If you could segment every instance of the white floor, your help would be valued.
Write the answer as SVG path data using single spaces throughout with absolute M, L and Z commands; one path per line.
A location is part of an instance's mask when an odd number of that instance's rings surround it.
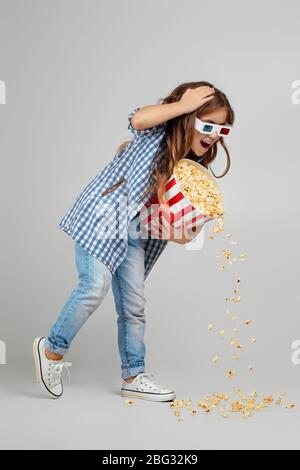
M 290 411 L 275 406 L 263 411 L 247 420 L 235 415 L 226 420 L 216 414 L 210 415 L 183 413 L 183 421 L 178 421 L 167 403 L 154 403 L 136 399 L 132 408 L 125 404 L 125 400 L 119 396 L 118 389 L 119 382 L 110 381 L 105 385 L 93 381 L 91 377 L 83 383 L 74 383 L 73 377 L 70 384 L 66 384 L 64 397 L 59 400 L 52 400 L 41 396 L 39 389 L 26 374 L 21 374 L 17 381 L 15 373 L 8 375 L 8 369 L 1 368 L 1 396 L 0 449 L 159 449 L 300 449 L 299 432 L 300 407 Z M 176 398 L 188 398 L 179 394 Z M 201 397 L 189 397 L 193 400 Z

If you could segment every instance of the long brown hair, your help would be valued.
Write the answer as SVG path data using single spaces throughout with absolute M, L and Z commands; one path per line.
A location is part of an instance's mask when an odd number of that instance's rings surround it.
M 193 136 L 194 122 L 196 116 L 201 119 L 201 115 L 222 107 L 227 109 L 227 115 L 226 124 L 233 125 L 235 117 L 234 112 L 225 94 L 211 83 L 204 81 L 198 82 L 189 82 L 181 84 L 174 89 L 168 96 L 159 100 L 158 104 L 172 103 L 180 100 L 184 92 L 189 88 L 195 88 L 201 86 L 207 86 L 214 87 L 214 98 L 204 104 L 191 113 L 181 115 L 167 121 L 165 138 L 166 146 L 166 152 L 163 153 L 154 172 L 155 180 L 153 184 L 148 187 L 146 193 L 157 193 L 158 199 L 160 204 L 165 202 L 164 196 L 165 186 L 166 182 L 173 173 L 175 166 L 179 160 L 195 156 L 191 148 Z M 208 165 L 215 160 L 218 151 L 217 144 L 219 141 L 226 154 L 227 160 L 226 168 L 222 174 L 217 177 L 210 167 L 210 170 L 215 178 L 221 178 L 227 174 L 231 165 L 231 161 L 229 152 L 225 144 L 223 137 L 219 137 L 218 141 L 214 143 L 202 157 L 201 164 L 208 169 Z M 131 139 L 124 142 L 118 147 L 118 151 L 129 143 Z

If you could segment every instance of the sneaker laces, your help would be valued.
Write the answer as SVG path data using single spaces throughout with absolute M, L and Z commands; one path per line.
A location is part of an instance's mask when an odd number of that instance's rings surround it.
M 61 375 L 64 368 L 66 368 L 66 370 L 68 374 L 69 379 L 69 381 L 71 376 L 70 372 L 68 368 L 72 366 L 72 363 L 68 362 L 60 362 L 56 364 L 54 363 L 50 363 L 49 366 L 50 371 L 49 376 L 49 382 L 52 387 L 56 386 L 60 383 Z
M 141 377 L 150 378 L 148 379 L 153 380 L 154 376 L 154 375 L 148 372 L 143 372 L 141 375 Z
M 143 378 L 149 379 L 155 386 L 156 387 L 160 390 L 163 388 L 162 386 L 154 382 L 154 376 L 153 374 L 148 372 L 143 372 L 145 373 L 142 373 L 140 377 Z M 143 383 L 142 381 L 141 383 Z

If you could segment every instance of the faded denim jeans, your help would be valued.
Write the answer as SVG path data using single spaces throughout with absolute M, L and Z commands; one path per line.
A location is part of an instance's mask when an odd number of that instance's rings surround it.
M 45 345 L 49 351 L 64 355 L 68 351 L 73 339 L 85 322 L 100 305 L 108 292 L 111 284 L 117 313 L 118 339 L 118 344 L 121 363 L 121 377 L 125 378 L 136 375 L 144 371 L 144 362 L 145 348 L 144 341 L 145 319 L 144 308 L 145 304 L 144 291 L 144 249 L 145 239 L 135 233 L 134 237 L 128 234 L 128 248 L 126 256 L 113 275 L 107 266 L 99 260 L 91 255 L 75 241 L 75 247 L 76 263 L 79 279 L 78 285 L 72 292 L 65 304 L 56 322 L 52 328 Z M 134 216 L 130 224 L 134 224 L 134 231 L 136 231 L 137 223 Z

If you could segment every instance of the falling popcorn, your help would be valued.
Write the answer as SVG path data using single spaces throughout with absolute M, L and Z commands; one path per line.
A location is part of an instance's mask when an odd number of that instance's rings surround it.
M 285 392 L 281 392 L 275 402 L 276 405 L 281 405 L 283 400 L 285 396 Z
M 230 250 L 222 250 L 223 257 L 228 260 L 232 255 L 232 251 Z
M 227 373 L 227 377 L 231 379 L 232 378 L 236 375 L 236 372 L 232 370 L 229 370 Z
M 238 387 L 235 391 L 235 393 L 239 396 L 241 400 L 245 400 L 247 398 L 246 395 L 243 394 L 239 388 Z
M 295 404 L 293 403 L 289 403 L 286 405 L 286 409 L 291 409 L 295 408 Z
M 198 406 L 206 412 L 208 412 L 212 411 L 212 410 L 209 404 L 203 401 L 198 401 Z
M 218 406 L 221 402 L 222 401 L 219 397 L 215 396 L 214 396 L 209 399 L 209 400 L 211 404 L 211 405 L 216 406 Z
M 228 419 L 230 416 L 229 415 L 224 408 L 220 408 L 220 414 L 223 418 Z
M 134 402 L 131 400 L 125 400 L 126 405 L 128 406 L 132 406 Z
M 268 405 L 273 403 L 274 401 L 273 397 L 271 396 L 267 396 L 269 397 L 265 397 L 263 400 L 263 404 L 264 404 Z
M 190 414 L 196 415 L 209 414 L 215 412 L 224 418 L 228 419 L 231 413 L 237 414 L 243 419 L 249 419 L 255 414 L 260 413 L 272 406 L 279 406 L 283 404 L 284 400 L 284 393 L 281 393 L 275 400 L 272 395 L 268 395 L 260 399 L 256 391 L 246 395 L 240 389 L 236 389 L 234 393 L 238 396 L 234 398 L 222 393 L 214 394 L 197 401 L 197 405 L 200 409 L 198 413 L 193 407 L 191 400 L 176 400 L 170 405 L 174 413 L 178 418 L 185 410 Z M 225 269 L 228 263 L 231 267 L 235 263 L 246 260 L 246 255 L 243 253 L 239 254 L 233 253 L 238 242 L 232 239 L 228 241 L 232 249 L 223 249 L 215 258 L 221 262 L 217 264 L 220 272 L 225 272 L 225 276 L 236 267 Z M 226 303 L 230 301 L 237 303 L 241 302 L 241 296 L 238 288 L 241 281 L 241 276 L 234 275 L 234 287 L 232 290 L 233 294 L 223 298 Z M 236 336 L 242 328 L 242 323 L 249 328 L 254 322 L 250 319 L 246 320 L 241 320 L 237 326 L 241 326 L 241 328 L 233 328 L 233 324 L 228 328 L 220 330 L 219 335 L 223 340 L 226 336 L 226 331 L 232 331 Z M 211 229 L 210 239 L 214 241 L 216 232 L 223 232 L 224 222 L 223 216 L 219 217 L 217 226 Z M 231 304 L 226 309 L 226 315 L 228 315 L 228 321 L 237 322 L 239 319 L 240 312 L 230 312 L 236 307 Z M 226 343 L 238 350 L 242 350 L 244 347 L 238 339 L 232 338 Z M 227 372 L 225 367 L 225 372 L 228 379 L 234 379 L 238 373 L 229 366 Z M 230 350 L 231 359 L 235 361 L 241 361 L 240 355 L 234 353 Z M 246 363 L 243 367 L 251 373 L 255 371 L 255 366 Z M 289 410 L 295 408 L 295 404 L 290 402 L 282 406 Z M 218 364 L 221 358 L 217 355 L 212 358 L 212 364 Z M 216 325 L 208 324 L 208 331 L 210 332 L 214 329 L 218 329 Z M 229 233 L 222 235 L 229 239 L 233 236 Z M 249 337 L 252 344 L 256 343 L 256 339 Z M 245 345 L 248 343 L 246 338 Z
M 229 396 L 226 394 L 217 394 L 216 396 L 222 401 L 227 401 L 229 400 Z
M 243 404 L 239 401 L 233 401 L 231 405 L 232 411 L 233 412 L 238 412 L 242 411 L 243 407 Z
M 236 340 L 237 339 L 231 338 L 231 340 L 229 344 L 231 345 L 229 346 L 234 346 L 238 349 L 242 349 L 242 345 Z
M 223 231 L 223 218 L 221 217 L 219 218 L 218 219 L 218 223 L 216 227 L 212 229 L 213 234 L 214 233 L 221 232 Z
M 239 399 L 231 399 L 229 395 L 222 393 L 216 393 L 201 400 L 198 400 L 195 404 L 190 400 L 174 400 L 170 405 L 174 415 L 179 419 L 185 411 L 193 415 L 197 415 L 197 410 L 193 409 L 196 404 L 205 414 L 210 414 L 216 411 L 224 418 L 229 418 L 231 413 L 240 415 L 243 419 L 247 419 L 251 417 L 256 413 L 260 412 L 265 409 L 270 407 L 275 403 L 277 404 L 277 400 L 275 402 L 273 396 L 267 396 L 259 401 L 258 397 L 258 393 L 254 391 L 248 395 L 244 394 L 238 387 L 235 392 Z M 296 405 L 292 402 L 288 402 L 285 407 L 288 410 L 294 409 Z M 278 396 L 281 398 L 280 405 L 285 394 L 283 393 Z M 227 405 L 229 409 L 225 409 Z

